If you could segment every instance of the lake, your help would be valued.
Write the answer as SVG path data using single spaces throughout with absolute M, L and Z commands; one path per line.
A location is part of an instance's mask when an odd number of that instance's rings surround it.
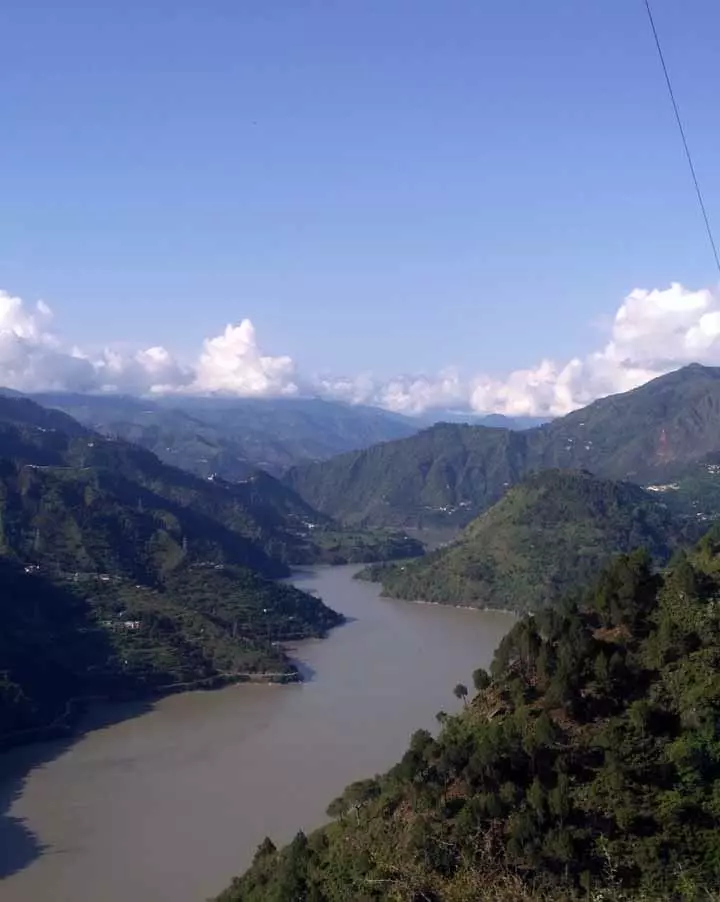
M 460 681 L 471 687 L 472 670 L 490 663 L 495 647 L 514 621 L 510 615 L 381 599 L 378 585 L 352 580 L 359 567 L 317 568 L 297 574 L 293 581 L 350 618 L 326 639 L 302 643 L 295 652 L 308 681 L 291 686 L 239 685 L 216 691 L 172 696 L 152 704 L 117 707 L 101 712 L 76 741 L 49 743 L 15 750 L 3 756 L 2 773 L 11 775 L 0 788 L 0 875 L 0 900 L 25 902 L 204 902 L 248 865 L 257 846 L 267 834 L 278 843 L 324 823 L 326 806 L 351 781 L 389 769 L 403 753 L 412 732 L 419 728 L 436 729 L 435 712 L 458 710 L 452 689 Z

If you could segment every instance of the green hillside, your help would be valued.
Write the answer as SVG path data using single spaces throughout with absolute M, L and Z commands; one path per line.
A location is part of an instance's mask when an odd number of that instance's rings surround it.
M 569 415 L 542 426 L 520 432 L 476 426 L 439 424 L 412 437 L 387 443 L 325 461 L 295 467 L 285 476 L 286 483 L 316 509 L 352 524 L 434 527 L 466 525 L 530 472 L 550 468 L 585 469 L 605 478 L 633 481 L 639 484 L 664 483 L 682 476 L 720 447 L 720 369 L 693 365 L 650 382 L 633 391 L 605 398 Z
M 438 424 L 410 438 L 375 446 L 365 450 L 292 469 L 283 480 L 316 508 L 347 523 L 402 526 L 406 525 L 431 526 L 467 523 L 476 509 L 488 507 L 502 496 L 508 485 L 517 482 L 526 470 L 528 432 L 515 433 L 508 430 L 455 424 Z
M 490 674 L 475 672 L 478 694 L 459 716 L 445 717 L 437 738 L 422 729 L 413 735 L 403 759 L 386 774 L 355 782 L 327 809 L 333 823 L 309 836 L 299 833 L 290 845 L 278 851 L 268 838 L 259 848 L 251 868 L 218 897 L 218 902 L 282 902 L 301 899 L 316 902 L 570 902 L 584 900 L 697 902 L 716 899 L 720 875 L 720 743 L 716 729 L 720 715 L 720 544 L 710 536 L 689 557 L 679 556 L 666 574 L 655 577 L 641 554 L 618 558 L 580 602 L 521 620 L 501 643 Z
M 256 678 L 284 681 L 298 678 L 294 666 L 277 642 L 322 635 L 343 621 L 341 617 L 315 598 L 288 585 L 265 581 L 247 570 L 192 567 L 176 570 L 151 588 L 117 576 L 81 574 L 73 578 L 48 578 L 0 557 L 0 746 L 52 736 L 71 727 L 86 698 L 118 699 Z
M 94 434 L 60 412 L 46 411 L 27 399 L 1 396 L 0 411 L 0 743 L 36 739 L 67 727 L 87 697 L 115 698 L 156 693 L 251 678 L 296 679 L 295 668 L 279 643 L 321 635 L 344 620 L 318 599 L 262 577 L 286 576 L 291 560 L 321 560 L 329 551 L 310 539 L 311 526 L 324 537 L 336 534 L 335 526 L 271 477 L 260 474 L 239 485 L 200 478 L 163 463 L 147 450 Z
M 283 557 L 274 553 L 272 537 L 253 530 L 251 520 L 227 525 L 198 509 L 199 505 L 190 500 L 187 506 L 157 494 L 106 469 L 23 466 L 2 459 L 0 463 L 0 552 L 54 573 L 105 572 L 151 582 L 186 562 L 224 562 L 247 567 L 269 576 L 284 576 L 287 572 Z
M 286 576 L 290 564 L 383 560 L 391 556 L 423 553 L 419 542 L 378 534 L 353 538 L 271 475 L 258 470 L 238 484 L 215 477 L 205 479 L 162 462 L 151 452 L 125 441 L 105 438 L 88 430 L 58 411 L 47 411 L 28 399 L 0 397 L 0 504 L 0 539 L 6 552 L 15 552 L 20 558 L 65 569 L 90 568 L 143 576 L 170 569 L 185 560 L 225 562 L 250 567 L 268 576 Z
M 531 435 L 533 459 L 541 466 L 582 467 L 609 478 L 624 479 L 640 483 L 663 481 L 674 475 L 681 475 L 692 465 L 720 448 L 720 368 L 694 364 L 656 379 L 630 392 L 610 396 L 539 428 Z
M 440 549 L 418 561 L 370 568 L 366 575 L 382 582 L 383 593 L 393 597 L 522 611 L 535 610 L 547 603 L 555 602 L 596 575 L 613 555 L 644 546 L 656 561 L 665 562 L 684 529 L 661 502 L 635 485 L 598 479 L 585 472 L 549 470 L 533 476 L 508 491 L 506 496 L 466 528 L 456 543 Z

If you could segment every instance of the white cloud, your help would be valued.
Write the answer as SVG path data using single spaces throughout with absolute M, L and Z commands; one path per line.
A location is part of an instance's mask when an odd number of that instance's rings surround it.
M 52 328 L 53 313 L 42 300 L 33 306 L 0 290 L 0 385 L 23 391 L 55 390 L 82 391 L 116 391 L 137 394 L 187 392 L 206 394 L 219 392 L 243 396 L 293 395 L 299 391 L 294 378 L 294 364 L 290 358 L 263 355 L 257 345 L 254 327 L 248 319 L 237 325 L 228 325 L 222 335 L 204 340 L 201 353 L 195 365 L 183 365 L 166 348 L 157 346 L 139 350 L 109 346 L 100 352 L 90 353 L 76 347 L 66 347 Z
M 600 397 L 634 388 L 653 378 L 692 362 L 720 365 L 720 295 L 709 290 L 691 291 L 676 283 L 663 290 L 635 290 L 627 296 L 615 315 L 606 344 L 599 350 L 583 358 L 577 357 L 563 363 L 546 359 L 533 368 L 517 370 L 500 377 L 480 374 L 464 381 L 455 370 L 446 370 L 435 376 L 406 376 L 379 383 L 366 375 L 358 379 L 322 380 L 320 390 L 327 396 L 339 396 L 348 401 L 374 404 L 403 413 L 416 413 L 435 407 L 465 406 L 477 412 L 495 412 L 513 416 L 563 415 Z
M 238 395 L 266 396 L 279 395 L 293 395 L 299 391 L 294 379 L 295 366 L 291 358 L 286 356 L 276 357 L 262 355 L 258 347 L 254 327 L 250 320 L 244 319 L 238 326 L 228 325 L 222 335 L 204 341 L 203 350 L 198 362 L 191 390 L 198 393 L 206 393 L 220 391 Z
M 720 294 L 709 290 L 691 291 L 676 283 L 663 290 L 633 290 L 624 300 L 611 323 L 604 346 L 589 355 L 562 362 L 543 360 L 533 368 L 517 370 L 502 377 L 481 374 L 465 379 L 452 367 L 434 375 L 403 375 L 382 381 L 367 373 L 356 377 L 301 379 L 291 357 L 263 354 L 252 323 L 246 319 L 203 341 L 197 360 L 190 364 L 181 363 L 164 346 L 138 350 L 110 346 L 97 354 L 64 344 L 53 328 L 53 313 L 42 300 L 33 306 L 0 290 L 0 384 L 20 390 L 120 391 L 137 394 L 182 393 L 272 397 L 311 394 L 357 403 L 372 404 L 402 413 L 415 414 L 435 408 L 467 408 L 479 412 L 497 412 L 509 415 L 561 415 L 604 395 L 629 389 L 692 361 L 720 365 Z
M 457 405 L 468 407 L 468 385 L 454 368 L 447 368 L 434 377 L 423 375 L 400 375 L 385 381 L 376 380 L 369 373 L 355 378 L 337 378 L 327 377 L 313 381 L 315 391 L 323 397 L 341 400 L 354 404 L 368 404 L 407 414 L 417 414 L 431 408 L 449 408 Z
M 583 358 L 576 358 L 564 364 L 546 360 L 534 369 L 516 371 L 504 379 L 478 378 L 471 396 L 471 406 L 476 410 L 496 410 L 510 415 L 529 414 L 561 415 L 608 394 L 629 390 L 693 361 L 711 365 L 720 364 L 720 295 L 709 290 L 691 291 L 674 282 L 668 289 L 652 291 L 637 289 L 629 294 L 617 311 L 605 347 Z
M 82 391 L 93 387 L 93 368 L 87 361 L 63 350 L 58 339 L 50 329 L 52 314 L 47 305 L 40 301 L 33 307 L 27 307 L 20 298 L 0 290 L 0 379 L 4 385 L 23 391 L 32 390 L 40 386 L 55 389 L 70 387 L 74 390 Z
M 121 392 L 140 395 L 154 392 L 175 391 L 188 385 L 192 379 L 192 371 L 180 365 L 165 348 L 156 346 L 145 350 L 131 351 L 110 347 L 88 359 L 82 352 L 76 349 L 75 353 L 87 360 L 92 365 L 94 376 L 94 390 L 110 392 Z

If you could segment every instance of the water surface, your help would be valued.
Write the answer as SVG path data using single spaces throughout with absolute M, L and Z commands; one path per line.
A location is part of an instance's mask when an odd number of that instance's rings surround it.
M 311 679 L 296 686 L 236 686 L 217 691 L 172 696 L 153 705 L 110 711 L 113 722 L 88 732 L 72 744 L 51 743 L 12 751 L 0 767 L 28 777 L 0 785 L 0 802 L 9 800 L 8 816 L 0 819 L 0 874 L 0 899 L 14 902 L 201 902 L 222 889 L 248 862 L 265 835 L 284 842 L 299 829 L 309 830 L 323 822 L 326 805 L 351 781 L 388 769 L 404 752 L 410 734 L 419 727 L 435 728 L 435 712 L 458 707 L 451 690 L 458 681 L 470 684 L 472 669 L 489 664 L 496 646 L 513 621 L 508 615 L 380 599 L 377 586 L 352 580 L 357 567 L 311 569 L 294 580 L 299 587 L 315 591 L 330 605 L 352 619 L 327 639 L 303 643 L 296 653 Z

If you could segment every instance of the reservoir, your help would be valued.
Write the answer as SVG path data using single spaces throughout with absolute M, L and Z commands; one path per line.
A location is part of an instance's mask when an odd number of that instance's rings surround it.
M 510 615 L 380 599 L 378 585 L 352 580 L 357 566 L 313 569 L 298 573 L 293 581 L 348 617 L 348 622 L 325 639 L 303 643 L 295 652 L 307 681 L 288 686 L 242 685 L 169 697 L 156 702 L 114 707 L 98 713 L 80 738 L 16 749 L 0 758 L 0 900 L 15 902 L 205 902 L 248 865 L 258 845 L 267 834 L 278 844 L 324 823 L 326 806 L 349 782 L 384 771 L 398 760 L 416 728 L 437 729 L 436 712 L 458 710 L 453 688 L 459 681 L 472 687 L 471 674 L 479 666 L 489 667 L 496 645 L 514 622 Z

